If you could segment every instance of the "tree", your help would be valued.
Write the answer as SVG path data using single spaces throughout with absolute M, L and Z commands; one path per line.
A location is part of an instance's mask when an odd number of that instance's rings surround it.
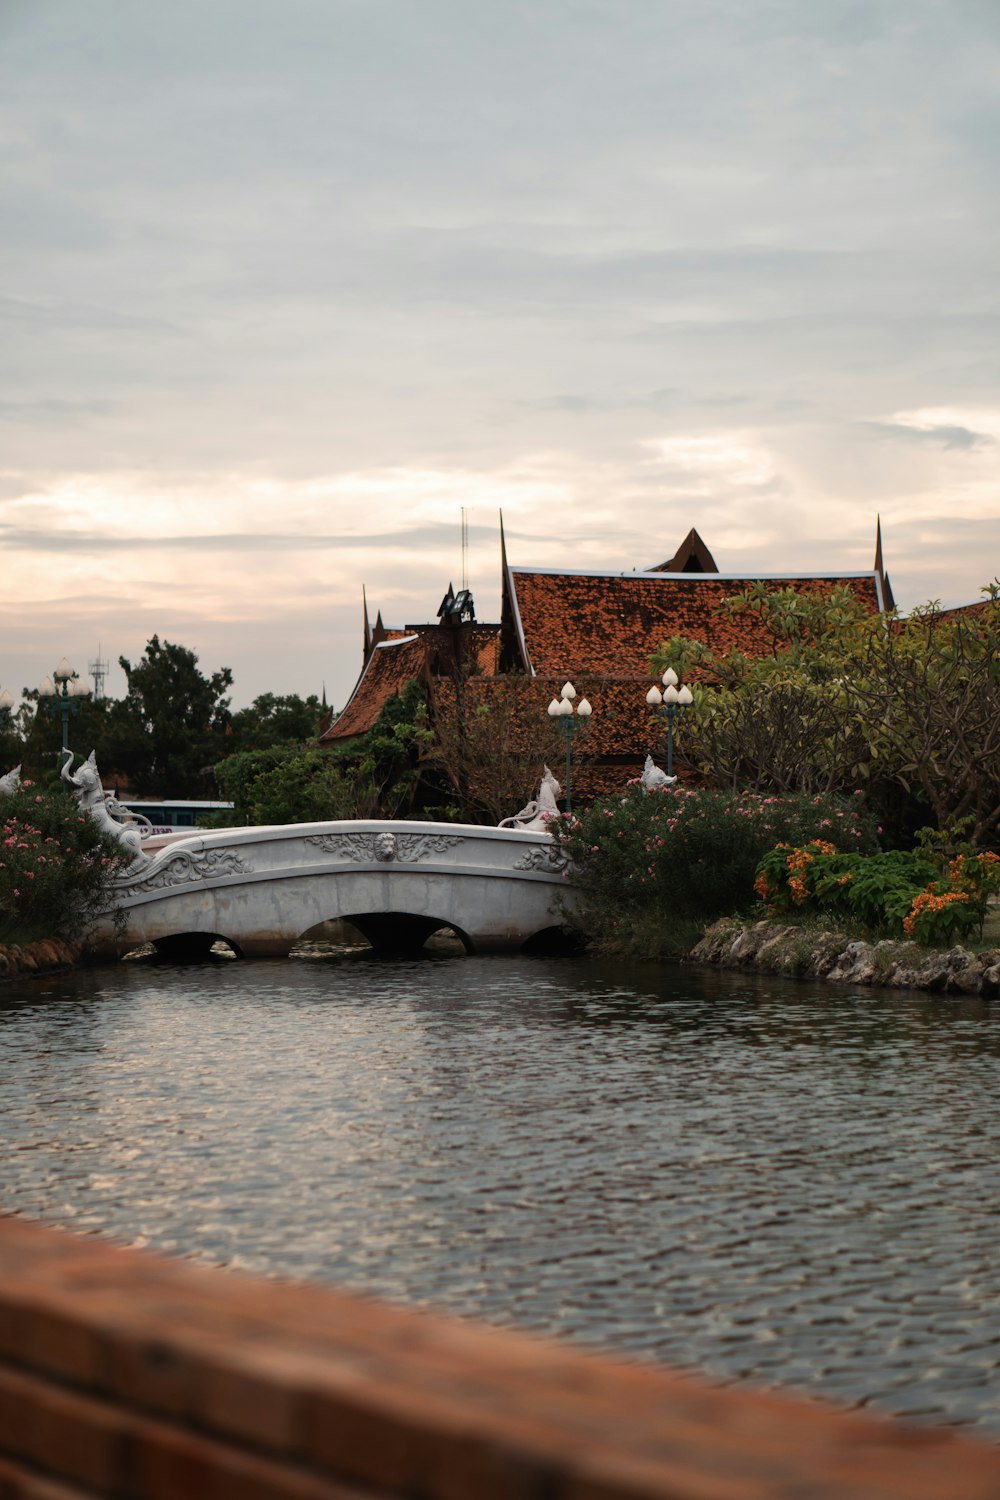
M 817 793 L 866 788 L 870 803 L 906 832 L 930 814 L 942 830 L 969 816 L 979 843 L 995 838 L 1000 827 L 1000 584 L 993 583 L 979 606 L 950 613 L 931 603 L 903 618 L 893 614 L 867 615 L 845 590 L 807 596 L 758 584 L 724 603 L 729 618 L 751 624 L 764 654 L 753 658 L 735 649 L 714 655 L 702 643 L 673 638 L 655 653 L 655 668 L 680 660 L 702 679 L 691 684 L 696 703 L 683 722 L 679 756 L 711 781 L 760 791 Z
M 875 620 L 846 588 L 810 595 L 788 588 L 775 590 L 760 582 L 724 601 L 721 612 L 740 627 L 740 637 L 754 639 L 761 653 L 751 656 L 736 647 L 716 655 L 702 643 L 675 637 L 661 646 L 654 657 L 654 671 L 673 664 L 684 675 L 695 671 L 703 681 L 690 683 L 696 702 L 678 729 L 678 757 L 714 781 L 736 789 L 814 794 L 855 788 L 866 774 L 869 756 L 854 690 L 858 656 Z
M 400 694 L 389 699 L 372 729 L 366 734 L 329 748 L 280 746 L 232 754 L 214 767 L 218 785 L 227 799 L 234 801 L 233 822 L 259 824 L 362 818 L 391 818 L 411 813 L 424 793 L 423 758 L 431 739 L 424 696 L 417 682 L 409 681 Z
M 22 756 L 25 773 L 40 785 L 57 784 L 62 764 L 62 725 L 57 699 L 40 700 L 36 689 L 24 693 L 18 720 L 22 737 Z M 76 752 L 85 755 L 96 749 L 99 765 L 107 766 L 108 730 L 111 701 L 87 696 L 70 699 L 69 736 L 70 744 Z
M 314 694 L 304 699 L 297 695 L 278 695 L 268 692 L 257 697 L 250 706 L 231 715 L 230 742 L 232 753 L 267 749 L 279 745 L 303 744 L 314 739 L 319 734 L 322 709 L 319 698 Z
M 546 712 L 550 686 L 522 675 L 510 674 L 502 678 L 485 678 L 475 675 L 442 680 L 435 686 L 434 707 L 436 745 L 429 759 L 445 773 L 458 800 L 460 814 L 472 820 L 495 824 L 519 810 L 535 795 L 545 762 L 559 753 Z
M 230 719 L 228 698 L 223 695 L 233 682 L 231 670 L 225 667 L 206 678 L 199 669 L 196 653 L 182 646 L 164 641 L 154 634 L 148 641 L 142 658 L 134 665 L 123 656 L 118 659 L 129 683 L 125 698 L 113 703 L 109 714 L 108 759 L 144 795 L 196 798 L 207 794 L 206 773 L 220 757 Z
M 945 830 L 964 818 L 972 818 L 973 837 L 979 844 L 995 838 L 1000 827 L 1000 583 L 995 582 L 984 589 L 984 600 L 978 607 L 947 613 L 934 603 L 917 610 L 885 632 L 870 632 L 857 667 L 856 695 L 872 762 L 899 784 L 918 789 L 934 813 L 939 829 Z

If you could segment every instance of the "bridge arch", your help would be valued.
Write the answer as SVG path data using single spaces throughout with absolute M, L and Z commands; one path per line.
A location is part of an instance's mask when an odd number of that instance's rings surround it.
M 358 930 L 376 952 L 388 956 L 400 956 L 419 952 L 433 935 L 444 930 L 453 932 L 469 955 L 475 952 L 475 946 L 469 935 L 456 926 L 452 919 L 399 911 L 377 912 L 343 913 L 342 918 Z

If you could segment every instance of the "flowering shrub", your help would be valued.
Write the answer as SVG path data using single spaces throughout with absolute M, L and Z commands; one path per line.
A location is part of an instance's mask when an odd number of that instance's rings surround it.
M 902 923 L 906 933 L 925 945 L 951 944 L 956 938 L 976 932 L 981 936 L 988 906 L 988 898 L 1000 888 L 1000 859 L 995 853 L 988 851 L 976 854 L 960 854 L 950 861 L 946 878 L 932 882 L 914 898 L 911 910 Z
M 754 900 L 753 882 L 759 861 L 778 842 L 803 843 L 817 836 L 842 849 L 874 849 L 875 839 L 871 823 L 860 810 L 859 801 L 817 796 L 779 796 L 667 787 L 648 792 L 636 783 L 622 797 L 599 802 L 575 820 L 561 819 L 552 832 L 574 865 L 574 885 L 582 897 L 582 914 L 574 919 L 592 944 L 607 951 L 648 954 L 671 949 L 671 937 L 679 918 L 703 922 L 747 908 Z
M 116 847 L 101 834 L 94 819 L 80 813 L 73 799 L 61 788 L 40 794 L 29 780 L 24 782 L 18 792 L 0 800 L 0 942 L 24 942 L 47 937 L 82 937 L 91 918 L 103 906 L 110 880 L 122 859 Z
M 814 840 L 798 848 L 782 842 L 760 861 L 754 888 L 773 914 L 797 910 L 857 921 L 871 932 L 899 932 L 917 894 L 935 874 L 935 866 L 919 853 L 891 851 L 869 855 L 839 850 L 822 840 Z
M 893 851 L 868 856 L 836 850 L 830 843 L 815 839 L 797 848 L 784 842 L 764 856 L 759 865 L 754 888 L 773 914 L 798 910 L 855 919 L 871 932 L 904 933 L 925 944 L 945 944 L 983 929 L 989 895 L 1000 887 L 1000 860 L 995 854 L 968 852 L 952 857 L 942 878 L 923 845 L 913 852 Z

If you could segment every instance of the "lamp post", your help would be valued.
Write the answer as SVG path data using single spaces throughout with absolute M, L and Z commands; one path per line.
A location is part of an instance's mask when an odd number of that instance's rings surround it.
M 566 809 L 568 815 L 571 811 L 571 744 L 573 732 L 587 722 L 592 712 L 592 707 L 585 697 L 575 707 L 573 701 L 576 697 L 576 689 L 568 680 L 562 687 L 559 698 L 553 698 L 548 707 L 547 711 L 554 724 L 558 721 L 562 728 L 565 736 L 565 775 Z
M 654 684 L 647 693 L 645 701 L 656 714 L 665 719 L 667 728 L 667 776 L 673 776 L 673 739 L 675 718 L 692 704 L 693 698 L 688 686 L 682 686 L 678 690 L 678 675 L 672 668 L 667 668 L 662 676 L 663 692 Z
M 60 714 L 62 725 L 62 747 L 64 754 L 69 749 L 68 739 L 69 717 L 79 706 L 76 700 L 87 695 L 89 690 L 64 656 L 51 676 L 43 678 L 38 687 L 39 698 L 51 712 Z

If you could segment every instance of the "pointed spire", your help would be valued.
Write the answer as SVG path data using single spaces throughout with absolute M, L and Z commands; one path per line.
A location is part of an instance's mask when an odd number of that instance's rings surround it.
M 372 645 L 372 633 L 369 621 L 365 586 L 363 585 L 363 658 L 366 662 L 370 653 Z
M 502 571 L 505 576 L 508 566 L 505 539 L 505 534 L 502 510 L 502 507 L 499 512 L 501 551 L 501 561 Z
M 328 707 L 325 686 L 325 680 L 323 680 L 322 687 L 321 708 L 324 716 Z
M 876 543 L 874 569 L 881 579 L 884 608 L 889 611 L 895 608 L 894 598 L 889 578 L 885 571 L 882 541 L 880 515 L 877 516 Z

